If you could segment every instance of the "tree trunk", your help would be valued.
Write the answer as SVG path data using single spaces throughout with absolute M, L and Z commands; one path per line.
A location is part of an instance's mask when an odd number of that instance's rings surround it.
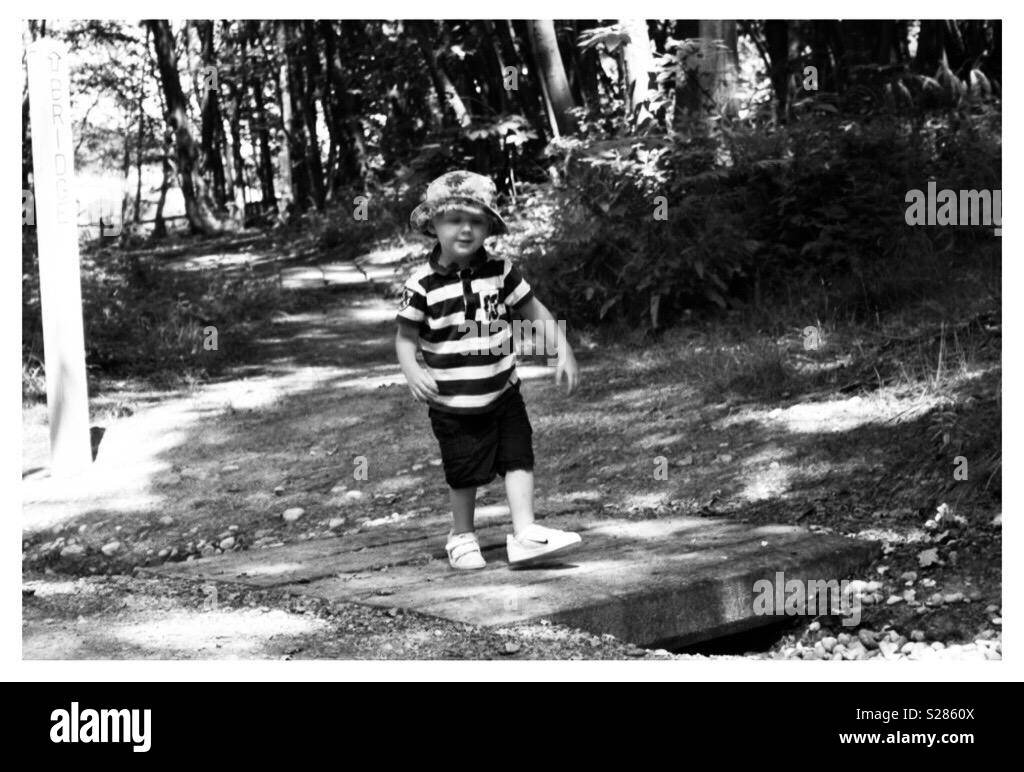
M 574 132 L 577 127 L 576 120 L 568 111 L 575 106 L 572 98 L 558 46 L 553 20 L 530 20 L 526 22 L 531 46 L 536 57 L 539 70 L 539 77 L 553 120 L 552 130 L 557 134 Z
M 304 21 L 302 27 L 303 59 L 301 69 L 305 76 L 301 81 L 301 88 L 295 90 L 299 100 L 299 108 L 303 117 L 307 137 L 306 146 L 306 156 L 313 202 L 318 211 L 323 211 L 325 201 L 324 178 L 317 129 L 317 113 L 316 108 L 320 77 L 320 62 L 316 36 L 311 21 Z
M 455 118 L 456 123 L 463 128 L 470 125 L 472 121 L 471 115 L 443 67 L 431 42 L 431 38 L 434 33 L 434 21 L 414 21 L 412 23 L 415 37 L 422 53 L 439 101 L 443 105 L 447 104 Z
M 162 157 L 162 178 L 160 192 L 154 217 L 153 238 L 164 238 L 167 234 L 166 223 L 163 216 L 163 212 L 167 194 L 173 174 L 171 163 L 171 155 L 173 144 L 173 133 L 168 129 L 165 134 L 164 149 Z
M 305 186 L 303 185 L 302 150 L 298 144 L 299 140 L 297 123 L 294 119 L 291 91 L 290 65 L 288 51 L 288 35 L 286 29 L 287 22 L 277 21 L 277 42 L 281 59 L 278 81 L 278 93 L 282 118 L 281 151 L 280 155 L 281 189 L 279 208 L 282 220 L 290 223 L 297 213 L 297 204 L 304 199 Z
M 273 157 L 271 152 L 269 125 L 265 107 L 263 68 L 246 69 L 247 87 L 252 93 L 255 120 L 250 119 L 250 134 L 254 134 L 258 142 L 259 152 L 258 173 L 261 190 L 261 209 L 265 214 L 276 207 Z M 245 24 L 249 36 L 243 39 L 243 56 L 249 39 L 259 44 L 259 22 L 250 21 Z
M 165 96 L 166 120 L 174 135 L 178 177 L 184 200 L 187 215 L 192 231 L 207 235 L 214 235 L 236 230 L 237 226 L 233 221 L 221 218 L 216 214 L 205 182 L 198 172 L 200 155 L 187 115 L 187 104 L 180 82 L 174 45 L 174 37 L 167 20 L 146 20 L 153 34 L 154 50 Z
M 227 135 L 230 139 L 230 152 L 226 155 L 229 186 L 233 201 L 233 212 L 237 220 L 244 229 L 247 184 L 244 175 L 244 161 L 242 153 L 241 118 L 241 100 L 240 91 L 244 89 L 246 65 L 244 55 L 239 58 L 231 28 L 232 22 L 224 20 L 222 28 L 226 51 L 226 60 L 235 63 L 235 67 L 225 81 L 228 91 L 226 106 L 228 125 Z
M 940 19 L 923 19 L 920 23 L 917 48 L 914 63 L 914 68 L 917 72 L 931 76 L 935 75 L 940 63 L 945 60 L 945 53 L 943 45 L 945 30 L 945 21 Z
M 515 90 L 515 97 L 528 121 L 536 132 L 541 142 L 546 142 L 549 134 L 543 110 L 543 99 L 533 86 L 536 69 L 531 66 L 529 77 L 523 77 L 522 66 L 524 62 L 528 64 L 527 58 L 517 50 L 510 20 L 501 20 L 497 22 L 486 21 L 485 23 L 494 34 L 500 47 L 505 65 L 515 67 L 518 73 L 517 80 L 518 89 Z
M 700 37 L 706 41 L 708 48 L 704 58 L 704 77 L 701 85 L 708 105 L 715 114 L 732 117 L 738 112 L 735 97 L 738 72 L 737 37 L 737 26 L 735 20 L 700 20 Z M 720 41 L 727 49 L 719 49 L 715 41 Z
M 212 67 L 215 74 L 219 76 L 214 50 L 213 31 L 213 22 L 208 20 L 186 22 L 198 40 L 200 55 L 201 71 L 193 74 L 202 93 L 197 94 L 200 103 L 201 143 L 204 164 L 203 169 L 213 177 L 213 193 L 219 210 L 224 210 L 227 202 L 225 169 L 222 157 L 223 144 L 221 140 L 223 125 L 220 107 L 219 78 L 211 84 L 206 77 L 207 69 Z
M 365 185 L 369 170 L 369 159 L 363 130 L 342 64 L 337 36 L 332 22 L 328 21 L 319 21 L 321 37 L 324 41 L 328 77 L 331 87 L 331 115 L 339 141 L 338 158 L 339 183 L 344 184 L 356 180 Z
M 623 45 L 623 60 L 625 64 L 625 105 L 627 120 L 633 126 L 641 126 L 645 117 L 650 115 L 646 108 L 650 100 L 650 81 L 654 64 L 651 52 L 647 23 L 645 19 L 619 19 L 619 24 L 629 37 L 629 41 Z
M 789 43 L 788 28 L 789 22 L 785 20 L 771 19 L 764 22 L 765 41 L 770 63 L 769 77 L 772 82 L 776 108 L 776 117 L 779 122 L 785 122 L 787 113 L 789 81 Z

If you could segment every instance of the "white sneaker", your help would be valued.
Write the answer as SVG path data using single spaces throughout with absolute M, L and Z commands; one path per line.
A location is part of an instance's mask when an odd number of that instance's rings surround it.
M 480 551 L 478 540 L 475 532 L 465 532 L 455 535 L 449 531 L 446 549 L 451 567 L 458 569 L 479 569 L 485 567 L 486 563 Z
M 553 557 L 562 555 L 575 549 L 582 541 L 581 536 L 576 533 L 546 527 L 534 522 L 517 537 L 511 534 L 507 535 L 507 550 L 510 567 L 516 567 L 537 562 L 544 562 Z

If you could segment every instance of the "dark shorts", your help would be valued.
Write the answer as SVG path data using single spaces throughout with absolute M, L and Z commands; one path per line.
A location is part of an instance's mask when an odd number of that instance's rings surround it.
M 480 414 L 456 414 L 439 411 L 432 407 L 428 409 L 433 431 L 440 447 L 446 482 L 451 488 L 468 488 L 489 484 L 498 475 L 504 476 L 507 471 L 519 469 L 532 470 L 534 466 L 532 443 L 532 427 L 517 383 L 500 396 L 491 410 Z

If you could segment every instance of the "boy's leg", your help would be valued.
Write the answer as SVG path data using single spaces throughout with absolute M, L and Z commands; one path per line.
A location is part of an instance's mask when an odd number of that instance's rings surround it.
M 506 471 L 504 482 L 511 515 L 514 535 L 517 536 L 528 526 L 534 522 L 534 478 L 533 471 L 522 469 Z
M 476 487 L 468 488 L 450 488 L 450 500 L 454 521 L 452 532 L 456 534 L 474 531 L 474 520 Z

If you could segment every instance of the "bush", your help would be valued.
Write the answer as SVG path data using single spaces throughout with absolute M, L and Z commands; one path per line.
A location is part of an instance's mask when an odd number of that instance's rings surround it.
M 102 250 L 82 255 L 82 294 L 87 366 L 93 375 L 148 377 L 163 383 L 178 383 L 210 376 L 227 364 L 244 360 L 248 341 L 269 322 L 274 310 L 287 308 L 295 301 L 279 287 L 276 279 L 260 279 L 250 274 L 229 274 L 215 270 L 185 272 L 154 265 L 131 253 Z M 36 249 L 33 237 L 25 239 L 23 253 L 23 391 L 26 399 L 38 398 L 42 392 L 43 346 Z M 204 348 L 210 326 L 217 329 L 217 350 Z
M 864 116 L 814 110 L 787 127 L 769 128 L 737 122 L 695 138 L 586 136 L 553 143 L 548 149 L 560 180 L 553 191 L 529 197 L 527 219 L 551 218 L 550 228 L 533 228 L 518 243 L 522 257 L 555 306 L 581 322 L 597 323 L 613 317 L 650 330 L 672 322 L 685 310 L 761 309 L 783 303 L 811 319 L 840 314 L 860 319 L 950 290 L 973 268 L 993 269 L 978 258 L 994 240 L 989 227 L 906 226 L 906 191 L 926 188 L 930 176 L 944 189 L 1000 188 L 1000 119 L 996 108 L 974 102 L 952 109 L 917 112 L 877 110 Z

